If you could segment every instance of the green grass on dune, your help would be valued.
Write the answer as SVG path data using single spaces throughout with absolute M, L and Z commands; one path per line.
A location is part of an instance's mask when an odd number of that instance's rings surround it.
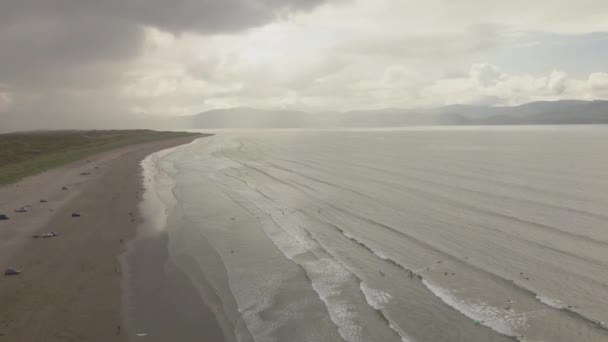
M 24 177 L 33 175 L 49 169 L 69 163 L 100 152 L 129 145 L 192 135 L 197 134 L 181 132 L 162 132 L 147 130 L 102 130 L 98 131 L 47 131 L 0 134 L 0 185 L 12 183 Z

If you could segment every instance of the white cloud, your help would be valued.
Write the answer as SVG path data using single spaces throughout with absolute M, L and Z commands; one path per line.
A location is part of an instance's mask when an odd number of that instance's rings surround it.
M 526 43 L 526 30 L 540 30 L 565 33 L 584 32 L 604 24 L 596 19 L 595 14 L 563 3 L 552 4 L 553 13 L 546 13 L 547 0 L 542 5 L 519 1 L 498 4 L 471 0 L 456 3 L 443 0 L 416 1 L 408 0 L 355 0 L 326 4 L 314 12 L 295 16 L 240 35 L 202 37 L 193 35 L 165 38 L 164 45 L 152 54 L 148 52 L 141 61 L 157 60 L 154 64 L 165 66 L 148 68 L 143 74 L 162 74 L 162 69 L 179 70 L 181 88 L 173 86 L 174 92 L 163 94 L 148 92 L 152 96 L 166 96 L 165 107 L 149 106 L 149 111 L 184 112 L 187 106 L 177 103 L 179 93 L 192 93 L 192 111 L 228 106 L 294 107 L 317 110 L 344 110 L 365 108 L 430 106 L 454 103 L 515 104 L 540 99 L 591 98 L 600 94 L 591 92 L 589 86 L 574 86 L 587 82 L 568 78 L 567 70 L 557 70 L 547 74 L 509 74 L 490 62 L 481 62 L 502 49 Z M 556 18 L 564 19 L 559 13 L 567 13 L 580 19 L 577 25 L 566 19 L 561 27 Z M 154 88 L 162 81 L 151 80 L 147 85 L 139 83 L 133 87 Z M 588 5 L 605 6 L 593 1 L 582 0 Z M 202 96 L 193 98 L 198 90 Z M 179 110 L 167 108 L 175 105 Z M 150 103 L 160 102 L 150 98 Z
M 608 73 L 604 72 L 597 72 L 599 73 L 594 73 L 589 76 L 589 83 L 592 89 L 595 90 L 600 91 L 604 91 L 608 92 Z
M 506 75 L 501 72 L 500 68 L 494 65 L 490 64 L 472 64 L 470 71 L 470 76 L 482 87 L 489 87 L 495 85 L 500 80 L 506 76 Z
M 548 82 L 547 86 L 553 93 L 558 95 L 563 94 L 566 90 L 568 78 L 567 74 L 562 71 L 553 70 L 548 77 Z
M 486 82 L 487 86 L 480 87 L 479 73 L 472 71 L 469 78 L 444 79 L 438 80 L 430 86 L 426 87 L 420 98 L 427 101 L 420 102 L 424 105 L 437 105 L 457 103 L 463 103 L 489 105 L 516 105 L 536 101 L 547 101 L 563 99 L 578 99 L 583 100 L 608 99 L 608 87 L 601 88 L 608 79 L 604 79 L 602 73 L 593 74 L 586 78 L 571 78 L 564 71 L 554 70 L 545 75 L 515 74 L 508 74 L 497 72 L 501 68 L 494 66 L 491 68 L 487 68 L 494 77 L 487 77 L 493 82 Z M 471 70 L 480 70 L 480 65 L 472 65 Z M 500 75 L 497 80 L 496 75 Z
M 608 73 L 603 69 L 584 76 L 551 64 L 550 55 L 541 69 L 519 72 L 494 60 L 504 52 L 528 43 L 532 33 L 576 34 L 608 31 L 605 15 L 608 11 L 608 1 L 598 0 L 561 1 L 549 0 L 528 1 L 446 0 L 368 0 L 312 1 L 320 5 L 315 11 L 303 1 L 273 0 L 259 14 L 254 7 L 242 7 L 245 13 L 258 13 L 257 19 L 242 27 L 238 10 L 245 1 L 230 0 L 231 7 L 223 13 L 232 20 L 199 22 L 196 15 L 214 1 L 189 1 L 196 11 L 191 12 L 177 4 L 168 12 L 159 10 L 161 3 L 154 0 L 154 8 L 139 17 L 130 12 L 126 18 L 108 10 L 101 11 L 103 17 L 112 14 L 112 20 L 131 29 L 126 31 L 120 24 L 110 31 L 112 38 L 95 50 L 98 43 L 89 39 L 91 31 L 47 31 L 42 37 L 56 33 L 67 50 L 54 49 L 50 60 L 34 53 L 28 61 L 4 50 L 7 60 L 35 64 L 31 71 L 17 62 L 15 67 L 0 65 L 12 82 L 0 90 L 0 108 L 7 110 L 43 110 L 53 105 L 59 110 L 86 111 L 95 106 L 95 111 L 136 112 L 157 115 L 182 115 L 219 107 L 241 106 L 292 107 L 310 110 L 344 110 L 389 107 L 437 106 L 454 103 L 515 104 L 537 100 L 571 98 L 589 99 L 608 98 Z M 11 30 L 25 26 L 24 21 L 0 27 L 0 40 L 14 48 L 26 43 Z M 293 7 L 304 12 L 276 18 L 275 8 Z M 69 22 L 71 28 L 88 21 L 75 10 Z M 512 58 L 525 65 L 538 56 L 522 55 Z M 58 21 L 47 21 L 35 27 L 56 27 Z M 137 19 L 140 25 L 136 30 L 123 21 Z M 45 5 L 35 13 L 49 13 L 49 6 Z M 94 24 L 103 27 L 104 21 L 95 16 Z M 41 0 L 22 0 L 28 4 L 42 4 Z M 44 40 L 31 51 L 45 48 Z M 103 94 L 103 101 L 96 99 L 96 94 Z M 581 49 L 580 54 L 595 52 Z M 116 35 L 124 31 L 124 38 Z

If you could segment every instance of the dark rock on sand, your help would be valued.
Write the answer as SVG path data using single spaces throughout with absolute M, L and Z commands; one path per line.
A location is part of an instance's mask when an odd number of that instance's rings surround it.
M 31 236 L 34 238 L 52 238 L 60 236 L 58 232 L 49 232 L 47 233 L 38 234 Z
M 5 276 L 12 276 L 21 274 L 21 271 L 18 270 L 13 268 L 9 268 L 4 272 Z

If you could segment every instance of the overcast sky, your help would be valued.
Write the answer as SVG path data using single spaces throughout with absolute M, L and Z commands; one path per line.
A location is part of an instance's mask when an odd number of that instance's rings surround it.
M 151 115 L 177 115 L 192 114 L 209 109 L 243 106 L 266 108 L 294 108 L 314 111 L 436 106 L 458 103 L 497 105 L 513 105 L 537 100 L 576 99 L 608 99 L 608 1 L 604 0 L 458 0 L 69 0 L 0 0 L 0 112 L 68 112 L 86 115 L 112 115 L 132 113 Z

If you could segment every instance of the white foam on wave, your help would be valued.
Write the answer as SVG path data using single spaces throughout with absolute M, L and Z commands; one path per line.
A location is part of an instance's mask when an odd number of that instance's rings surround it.
M 285 257 L 302 267 L 311 283 L 312 288 L 326 307 L 331 321 L 335 324 L 338 333 L 345 342 L 361 342 L 369 339 L 369 334 L 359 322 L 362 309 L 365 314 L 371 309 L 366 306 L 364 301 L 368 298 L 352 298 L 349 294 L 353 290 L 352 285 L 356 286 L 361 284 L 352 282 L 356 279 L 348 269 L 328 253 L 324 252 L 320 243 L 304 228 L 306 224 L 299 215 L 288 207 L 278 207 L 276 203 L 264 196 L 260 196 L 257 188 L 252 191 L 254 184 L 247 184 L 247 188 L 231 188 L 231 192 L 236 192 L 242 200 L 238 203 L 257 217 L 264 232 Z M 264 332 L 259 334 L 253 333 L 254 336 L 262 336 L 261 340 L 270 334 Z M 379 295 L 377 300 L 381 301 L 386 299 L 386 295 Z M 284 211 L 290 211 L 290 215 L 284 215 Z M 370 318 L 377 319 L 373 314 Z M 351 236 L 352 241 L 358 241 Z
M 354 236 L 349 233 L 345 232 L 343 232 L 343 235 L 348 238 L 352 240 L 357 240 Z
M 391 322 L 389 322 L 389 324 L 390 328 L 396 332 L 401 338 L 402 342 L 412 342 L 411 340 L 406 337 L 404 337 L 405 334 L 396 326 Z
M 380 310 L 384 309 L 385 305 L 389 303 L 392 298 L 391 294 L 381 290 L 372 288 L 362 281 L 360 284 L 360 288 L 364 295 L 368 304 L 376 310 Z M 390 328 L 397 333 L 403 342 L 412 342 L 406 336 L 405 338 L 405 333 L 400 329 L 392 322 L 387 318 L 388 323 Z
M 251 334 L 255 341 L 261 341 L 276 342 L 277 338 L 275 336 L 276 330 L 280 328 L 283 324 L 282 320 L 269 321 L 262 318 L 260 313 L 273 306 L 273 299 L 270 294 L 278 288 L 282 282 L 280 276 L 270 276 L 258 283 L 252 283 L 250 288 L 256 295 L 250 297 L 244 296 L 237 296 L 238 310 L 246 326 L 246 328 Z M 290 315 L 286 314 L 278 317 L 287 317 Z
M 373 289 L 363 282 L 360 283 L 360 288 L 364 295 L 368 304 L 372 307 L 377 310 L 383 309 L 385 304 L 386 304 L 392 299 L 392 295 L 386 292 L 377 289 Z M 386 318 L 388 320 L 389 326 L 392 330 L 396 332 L 403 342 L 411 342 L 405 333 L 392 322 Z M 393 261 L 388 257 L 381 252 L 375 249 L 365 245 L 368 249 L 381 259 L 386 260 Z M 348 233 L 343 231 L 342 234 L 346 237 L 350 239 L 359 244 L 363 244 L 364 243 L 352 235 Z
M 368 304 L 376 310 L 380 310 L 384 308 L 384 305 L 388 303 L 392 298 L 390 294 L 381 290 L 375 289 L 370 287 L 362 281 L 360 284 L 360 288 L 364 295 Z
M 439 298 L 445 303 L 471 319 L 501 334 L 513 337 L 519 336 L 516 331 L 526 326 L 526 319 L 525 315 L 512 313 L 501 308 L 495 307 L 482 302 L 477 302 L 469 301 L 457 298 L 451 291 L 435 285 L 423 278 L 422 282 L 435 296 Z
M 352 342 L 359 342 L 360 338 L 362 327 L 356 324 L 354 320 L 357 315 L 355 306 L 347 301 L 338 297 L 341 293 L 341 288 L 346 281 L 350 278 L 350 273 L 340 265 L 333 261 L 328 259 L 321 259 L 313 262 L 309 272 L 318 274 L 311 274 L 312 286 L 327 308 L 331 319 L 338 328 L 338 332 L 345 341 Z
M 362 327 L 355 322 L 357 313 L 355 305 L 340 297 L 344 284 L 351 280 L 352 274 L 339 263 L 331 258 L 323 258 L 312 260 L 299 260 L 300 256 L 305 254 L 316 247 L 315 243 L 306 237 L 305 231 L 295 222 L 284 221 L 278 224 L 282 216 L 277 215 L 276 221 L 267 220 L 261 224 L 265 232 L 286 257 L 305 269 L 311 281 L 311 286 L 325 305 L 328 311 L 331 320 L 337 326 L 339 335 L 347 342 L 360 342 Z
M 542 303 L 556 309 L 562 309 L 566 307 L 561 301 L 547 297 L 539 296 L 541 295 L 536 295 L 536 298 Z
M 351 234 L 347 232 L 341 232 L 344 236 L 358 244 L 364 245 L 367 248 L 372 252 L 378 257 L 384 260 L 391 260 L 387 256 L 380 251 L 377 250 L 369 246 Z
M 371 249 L 376 256 L 384 260 L 389 260 L 389 258 L 381 252 L 377 251 L 378 250 Z

